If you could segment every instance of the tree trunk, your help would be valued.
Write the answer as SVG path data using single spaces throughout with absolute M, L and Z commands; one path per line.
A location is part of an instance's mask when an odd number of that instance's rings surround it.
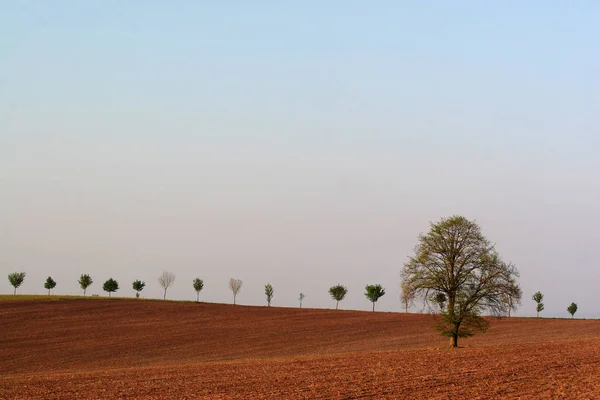
M 299 307 L 302 308 L 302 301 L 300 301 L 300 303 Z
M 16 295 L 16 286 L 14 289 L 14 295 Z
M 165 287 L 164 293 L 163 300 L 166 300 L 166 294 L 167 290 Z
M 234 294 L 233 299 L 233 304 L 236 305 L 236 294 Z
M 458 334 L 456 333 L 455 332 L 451 338 L 451 344 L 454 348 L 458 347 Z
M 405 303 L 405 313 L 408 313 L 408 304 Z
M 86 293 L 86 289 L 84 289 L 84 293 L 83 295 L 85 298 Z
M 460 324 L 460 322 L 456 323 L 455 308 L 455 300 L 454 296 L 448 296 L 448 307 L 447 309 L 448 315 L 451 319 L 451 320 L 454 325 L 454 330 L 451 337 L 451 346 L 455 348 L 458 347 L 458 335 Z
M 50 295 L 50 289 L 48 289 L 48 295 Z
M 197 304 L 199 301 L 199 292 L 197 292 Z
M 375 309 L 375 302 L 373 302 L 372 312 L 373 311 L 374 313 Z
M 111 292 L 107 292 L 109 293 L 109 297 L 111 297 Z
M 339 301 L 336 301 L 336 310 L 337 310 L 339 305 Z

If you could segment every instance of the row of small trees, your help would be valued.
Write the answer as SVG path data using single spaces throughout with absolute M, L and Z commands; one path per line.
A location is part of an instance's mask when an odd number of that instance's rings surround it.
M 372 310 L 375 311 L 375 303 L 385 294 L 385 290 L 380 284 L 367 285 L 365 295 L 373 306 Z M 346 287 L 338 284 L 329 288 L 329 294 L 336 302 L 336 309 L 338 309 L 340 301 L 344 300 L 348 292 Z M 164 291 L 163 299 L 166 299 L 167 290 L 175 281 L 175 274 L 171 272 L 163 272 L 157 280 Z M 401 300 L 407 313 L 409 307 L 414 303 L 415 295 L 407 285 L 402 285 Z M 9 282 L 14 288 L 14 295 L 19 286 L 23 283 L 26 276 L 26 272 L 15 272 L 8 275 Z M 243 283 L 240 279 L 230 278 L 229 287 L 233 294 L 233 301 L 236 305 L 236 297 L 242 287 Z M 120 288 L 118 282 L 110 277 L 103 285 L 103 290 L 108 293 L 109 297 Z M 532 299 L 536 304 L 537 318 L 545 307 L 543 302 L 544 296 L 539 290 L 533 295 Z M 83 273 L 78 282 L 83 291 L 85 296 L 88 288 L 93 282 L 92 276 Z M 440 309 L 444 309 L 447 298 L 444 293 L 438 292 L 431 299 Z M 199 278 L 194 278 L 191 285 L 197 294 L 197 302 L 204 285 L 203 280 Z M 136 280 L 131 284 L 137 299 L 142 291 L 146 285 L 145 281 Z M 269 282 L 265 287 L 266 304 L 270 307 L 274 294 L 274 288 Z M 48 290 L 48 295 L 56 287 L 57 283 L 52 277 L 48 277 L 44 284 L 44 288 Z M 566 309 L 573 318 L 578 309 L 577 304 L 573 302 Z M 301 307 L 305 295 L 301 292 L 298 299 Z
M 539 317 L 539 313 L 543 311 L 545 307 L 544 302 L 543 304 L 544 295 L 539 291 L 538 291 L 532 296 L 532 300 L 536 303 L 536 316 Z M 571 316 L 573 318 L 578 309 L 578 305 L 573 302 L 567 307 L 567 311 Z
M 369 301 L 373 303 L 373 311 L 375 311 L 375 303 L 385 294 L 385 290 L 380 284 L 374 285 L 367 285 L 365 295 Z M 159 285 L 164 289 L 163 299 L 166 299 L 167 289 L 172 286 L 175 281 L 175 273 L 164 271 L 158 278 Z M 329 288 L 329 295 L 336 301 L 336 309 L 338 309 L 339 302 L 345 299 L 348 290 L 345 286 L 339 284 Z M 15 272 L 8 275 L 8 279 L 10 283 L 14 288 L 14 295 L 24 281 L 26 276 L 26 272 Z M 229 282 L 229 288 L 233 294 L 233 304 L 236 305 L 236 298 L 243 285 L 242 279 L 231 278 Z M 102 288 L 109 296 L 120 289 L 119 282 L 112 278 L 110 278 L 103 283 Z M 82 274 L 79 279 L 78 282 L 85 296 L 89 287 L 94 283 L 90 274 Z M 267 304 L 270 308 L 275 292 L 274 287 L 269 283 L 264 286 Z M 146 286 L 145 282 L 140 280 L 136 280 L 132 282 L 132 287 L 136 294 L 136 298 L 139 298 L 141 293 Z M 194 278 L 191 285 L 197 294 L 197 301 L 199 301 L 199 296 L 204 286 L 203 280 L 199 278 Z M 48 290 L 48 295 L 50 295 L 52 290 L 56 287 L 57 283 L 52 277 L 48 277 L 43 287 Z M 305 293 L 300 293 L 298 299 L 300 303 L 300 308 L 305 297 Z
M 160 285 L 164 290 L 163 299 L 166 299 L 167 289 L 172 286 L 175 281 L 175 273 L 165 271 L 157 278 Z M 14 293 L 16 296 L 16 291 L 23 283 L 26 276 L 26 272 L 16 272 L 8 274 L 9 283 L 14 287 Z M 104 282 L 102 288 L 109 296 L 120 289 L 119 282 L 112 278 L 110 278 Z M 82 274 L 78 281 L 85 297 L 87 290 L 94 282 L 90 274 Z M 145 288 L 146 284 L 144 281 L 136 280 L 132 283 L 132 287 L 136 292 L 136 298 L 140 298 L 140 292 Z M 49 276 L 44 284 L 44 288 L 48 290 L 48 295 L 57 286 L 57 282 L 53 278 Z M 204 285 L 203 281 L 196 277 L 193 281 L 193 286 L 199 295 Z

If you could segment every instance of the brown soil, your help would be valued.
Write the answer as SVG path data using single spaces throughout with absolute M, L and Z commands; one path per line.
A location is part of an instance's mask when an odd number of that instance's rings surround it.
M 448 341 L 433 331 L 434 318 L 430 315 L 255 307 L 168 302 L 144 302 L 132 300 L 66 300 L 46 301 L 0 302 L 0 398 L 86 399 L 91 398 L 206 399 L 308 399 L 323 398 L 346 399 L 394 398 L 437 399 L 464 398 L 531 398 L 600 399 L 600 321 L 512 318 L 492 319 L 489 332 L 460 342 L 461 349 L 448 349 Z

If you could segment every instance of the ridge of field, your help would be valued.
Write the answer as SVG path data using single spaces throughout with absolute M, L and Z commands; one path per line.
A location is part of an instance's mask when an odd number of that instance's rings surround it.
M 489 392 L 490 382 L 498 382 L 494 390 L 501 396 L 552 398 L 565 391 L 572 398 L 597 398 L 590 394 L 600 393 L 600 321 L 532 318 L 491 318 L 489 332 L 460 341 L 461 349 L 448 350 L 448 341 L 432 329 L 436 319 L 434 315 L 246 306 L 181 302 L 96 299 L 92 301 L 77 299 L 33 300 L 0 302 L 0 398 L 81 398 L 83 391 L 90 397 L 183 398 L 312 398 L 444 398 L 449 392 L 477 397 Z M 517 390 L 522 384 L 532 385 L 537 383 L 545 391 Z

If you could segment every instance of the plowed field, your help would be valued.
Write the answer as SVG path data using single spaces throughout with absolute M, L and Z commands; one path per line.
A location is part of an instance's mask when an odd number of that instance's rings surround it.
M 489 332 L 460 341 L 461 349 L 448 349 L 446 340 L 433 331 L 434 318 L 430 315 L 233 306 L 228 305 L 98 299 L 94 300 L 27 301 L 0 302 L 0 398 L 13 399 L 106 399 L 129 398 L 160 399 L 359 399 L 382 398 L 449 399 L 453 398 L 600 399 L 600 321 L 506 318 L 492 320 Z

